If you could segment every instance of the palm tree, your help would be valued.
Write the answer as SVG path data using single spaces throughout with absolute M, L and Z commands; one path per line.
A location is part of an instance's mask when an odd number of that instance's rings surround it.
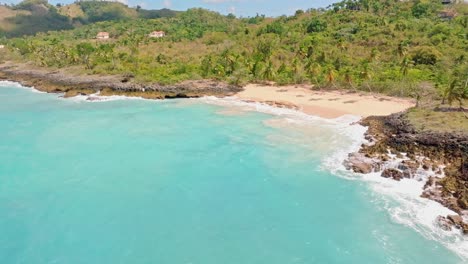
M 348 85 L 354 89 L 355 91 L 356 89 L 353 84 L 353 78 L 351 69 L 347 68 L 345 71 L 344 75 L 344 79 L 347 85 Z
M 396 52 L 399 57 L 404 57 L 406 56 L 408 51 L 407 44 L 404 42 L 400 42 L 398 45 Z
M 103 60 L 107 62 L 111 56 L 114 51 L 115 45 L 116 44 L 102 44 L 98 46 L 97 51 L 98 56 L 103 59 Z
M 402 61 L 400 65 L 400 70 L 404 77 L 406 77 L 410 68 L 412 65 L 412 60 L 407 56 L 405 56 Z
M 95 51 L 95 49 L 93 45 L 89 43 L 85 42 L 86 43 L 81 43 L 76 46 L 76 49 L 78 54 L 81 59 L 81 60 L 85 65 L 87 70 L 88 69 L 92 69 L 91 60 L 91 56 Z
M 327 59 L 327 54 L 325 52 L 321 52 L 317 59 L 317 61 L 323 64 L 326 63 Z
M 213 56 L 209 55 L 202 60 L 201 65 L 201 73 L 204 78 L 208 77 L 212 71 L 213 65 L 212 67 L 213 62 L 212 57 Z
M 223 65 L 219 64 L 217 64 L 214 68 L 214 70 L 218 76 L 225 76 L 225 70 Z
M 458 78 L 455 78 L 446 88 L 444 91 L 442 104 L 444 104 L 446 99 L 450 106 L 453 104 L 453 101 L 458 101 L 459 105 L 459 108 L 463 108 L 463 101 L 468 99 L 468 77 L 464 83 Z
M 267 63 L 262 75 L 263 75 L 263 79 L 268 80 L 273 80 L 273 79 L 275 75 L 275 71 L 274 66 L 271 60 L 270 59 Z
M 236 67 L 235 66 L 237 57 L 230 52 L 226 49 L 221 55 L 221 56 L 223 60 L 223 65 L 226 72 L 226 74 L 230 75 L 231 74 L 234 72 Z
M 300 70 L 301 66 L 300 68 L 300 61 L 296 58 L 295 58 L 292 63 L 292 70 L 294 75 L 298 74 Z
M 259 77 L 260 73 L 261 73 L 262 65 L 261 61 L 259 57 L 255 57 L 253 63 L 252 61 L 247 63 L 250 73 L 254 77 L 256 78 Z
M 371 93 L 372 91 L 372 90 L 370 86 L 369 81 L 371 80 L 372 76 L 370 68 L 368 63 L 364 63 L 363 66 L 363 70 L 360 75 L 361 75 L 361 77 L 364 81 L 368 81 L 366 83 L 368 88 Z
M 311 80 L 313 79 L 313 81 L 315 84 L 319 84 L 318 77 L 321 73 L 322 69 L 321 70 L 321 66 L 319 63 L 315 62 L 311 59 L 310 58 L 308 62 L 306 65 L 306 70 L 308 75 Z
M 326 77 L 328 84 L 333 85 L 331 86 L 336 86 L 334 85 L 335 79 L 335 77 L 336 73 L 333 67 L 329 66 L 327 70 Z

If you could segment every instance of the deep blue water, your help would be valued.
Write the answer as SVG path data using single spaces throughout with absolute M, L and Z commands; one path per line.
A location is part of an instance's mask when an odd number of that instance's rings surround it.
M 26 89 L 0 86 L 0 264 L 77 263 L 242 264 L 334 263 L 461 263 L 462 259 L 438 242 L 427 238 L 408 226 L 395 222 L 387 210 L 388 206 L 398 207 L 397 203 L 382 198 L 372 190 L 366 182 L 349 180 L 336 176 L 323 166 L 323 158 L 334 153 L 336 146 L 351 144 L 351 138 L 339 133 L 325 121 L 316 120 L 314 124 L 306 127 L 289 123 L 285 118 L 227 107 L 205 104 L 195 100 L 153 101 L 127 100 L 93 103 L 61 99 L 55 95 L 34 93 Z

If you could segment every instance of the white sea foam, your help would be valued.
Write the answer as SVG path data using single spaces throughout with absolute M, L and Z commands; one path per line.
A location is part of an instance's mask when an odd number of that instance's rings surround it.
M 358 151 L 362 144 L 368 143 L 364 136 L 367 128 L 355 123 L 360 117 L 347 115 L 334 119 L 326 119 L 306 114 L 295 110 L 279 108 L 260 103 L 242 101 L 234 97 L 225 98 L 205 97 L 196 100 L 206 103 L 230 107 L 238 107 L 247 111 L 256 111 L 282 117 L 288 122 L 298 124 L 306 124 L 328 126 L 332 127 L 335 133 L 336 139 L 330 142 L 330 147 L 334 148 L 334 153 L 323 159 L 323 168 L 340 177 L 350 180 L 358 180 L 366 182 L 379 201 L 384 203 L 384 209 L 388 211 L 393 221 L 412 228 L 428 239 L 437 241 L 456 253 L 464 260 L 468 260 L 468 239 L 459 230 L 445 231 L 440 228 L 436 222 L 436 218 L 440 215 L 444 216 L 456 213 L 434 201 L 420 197 L 423 191 L 424 184 L 429 176 L 435 172 L 419 169 L 413 179 L 405 179 L 398 181 L 381 177 L 380 173 L 358 174 L 346 170 L 343 164 L 349 153 Z M 396 159 L 393 163 L 388 163 L 389 167 L 396 166 L 401 160 Z
M 8 81 L 0 81 L 0 87 L 12 87 L 19 88 L 23 88 L 25 87 L 20 84 L 16 82 Z
M 285 108 L 280 108 L 266 104 L 257 102 L 247 102 L 240 99 L 236 97 L 230 97 L 220 98 L 212 96 L 207 96 L 205 97 L 189 99 L 191 100 L 214 105 L 232 107 L 237 107 L 244 110 L 249 111 L 255 111 L 272 115 L 279 116 L 286 118 L 292 122 L 305 122 L 318 121 L 326 123 L 339 125 L 344 124 L 347 126 L 352 123 L 358 121 L 361 117 L 350 115 L 345 115 L 341 117 L 334 119 L 328 119 L 322 118 L 318 116 L 310 115 L 303 112 L 291 109 Z
M 79 95 L 72 97 L 66 99 L 78 102 L 83 102 L 96 103 L 113 101 L 126 100 L 149 100 L 156 101 L 152 99 L 147 99 L 140 97 L 135 97 L 119 95 L 104 96 L 100 95 L 100 91 L 96 92 L 96 93 L 88 95 Z
M 17 82 L 9 81 L 0 81 L 0 87 L 10 87 L 26 89 L 32 92 L 37 93 L 47 93 L 38 90 L 34 87 L 33 86 L 31 87 L 24 86 Z
M 113 101 L 126 100 L 148 100 L 150 99 L 145 99 L 141 97 L 132 97 L 115 95 L 109 96 L 102 96 L 98 93 L 94 94 L 88 95 L 78 95 L 73 97 L 67 98 L 65 99 L 77 102 L 81 102 L 96 103 Z
M 428 239 L 438 241 L 455 252 L 464 259 L 468 259 L 468 239 L 462 235 L 459 230 L 445 231 L 438 226 L 436 219 L 439 215 L 445 216 L 456 213 L 434 201 L 420 197 L 425 181 L 420 181 L 413 179 L 405 179 L 398 181 L 381 177 L 379 173 L 373 173 L 365 175 L 360 175 L 349 172 L 350 177 L 354 177 L 366 181 L 371 189 L 377 194 L 379 199 L 388 199 L 388 203 L 385 203 L 385 208 L 390 214 L 394 221 L 412 228 Z
M 94 103 L 122 100 L 153 100 L 151 99 L 145 99 L 141 97 L 134 97 L 114 95 L 110 96 L 101 96 L 98 91 L 97 93 L 89 95 L 78 95 L 73 97 L 65 98 L 66 99 L 71 101 L 80 102 L 96 102 Z M 26 89 L 32 92 L 37 93 L 48 93 L 36 89 L 35 87 L 24 86 L 17 82 L 9 81 L 0 81 L 0 87 L 10 87 Z M 60 95 L 62 94 L 57 94 Z M 62 98 L 64 97 L 59 97 Z
M 345 169 L 343 162 L 347 157 L 348 153 L 358 151 L 362 143 L 367 143 L 363 136 L 363 130 L 353 125 L 347 128 L 343 128 L 337 129 L 337 132 L 348 137 L 350 143 L 346 146 L 341 147 L 332 155 L 324 159 L 324 168 L 330 170 L 336 175 L 349 180 L 358 180 L 365 181 L 378 198 L 385 201 L 385 208 L 389 213 L 393 221 L 405 225 L 414 229 L 428 239 L 438 241 L 448 248 L 456 253 L 466 261 L 468 258 L 468 238 L 462 235 L 459 230 L 445 231 L 438 226 L 436 219 L 439 216 L 453 215 L 457 213 L 434 201 L 420 197 L 423 191 L 423 187 L 429 176 L 436 174 L 432 170 L 426 171 L 422 169 L 418 169 L 416 174 L 413 179 L 405 179 L 398 181 L 381 177 L 380 173 L 362 174 L 354 173 Z M 388 167 L 395 167 L 403 158 L 387 164 Z
M 38 93 L 45 94 L 48 92 L 41 91 L 37 89 L 33 86 L 31 87 L 23 87 L 29 90 L 34 93 Z

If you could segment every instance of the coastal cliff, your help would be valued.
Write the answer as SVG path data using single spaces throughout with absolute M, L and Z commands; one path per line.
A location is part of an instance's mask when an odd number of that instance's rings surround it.
M 350 154 L 345 163 L 346 167 L 358 173 L 364 173 L 379 172 L 382 177 L 389 178 L 399 181 L 405 178 L 412 178 L 425 182 L 421 197 L 433 200 L 456 212 L 459 215 L 438 216 L 437 223 L 445 230 L 450 230 L 454 227 L 461 230 L 464 234 L 468 234 L 468 134 L 463 132 L 453 133 L 433 131 L 422 131 L 417 129 L 408 117 L 408 112 L 379 117 L 371 116 L 362 120 L 361 124 L 368 127 L 366 138 L 370 143 L 363 144 L 359 152 Z
M 132 81 L 132 76 L 122 76 L 110 75 L 106 76 L 88 75 L 77 75 L 59 70 L 53 71 L 43 68 L 39 68 L 26 64 L 8 63 L 0 64 L 0 79 L 18 82 L 26 86 L 30 86 L 41 91 L 51 93 L 64 93 L 64 97 L 71 97 L 79 95 L 90 95 L 98 93 L 103 96 L 120 95 L 134 97 L 140 97 L 148 99 L 191 98 L 206 96 L 230 96 L 242 90 L 242 88 L 237 86 L 214 80 L 198 80 L 186 81 L 171 85 L 162 85 L 155 83 L 137 83 Z

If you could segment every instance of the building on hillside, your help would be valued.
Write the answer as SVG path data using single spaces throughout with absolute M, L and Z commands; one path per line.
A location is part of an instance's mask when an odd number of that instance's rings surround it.
M 163 31 L 154 31 L 150 33 L 149 36 L 151 38 L 160 38 L 165 37 L 166 33 Z
M 98 39 L 109 39 L 110 37 L 109 33 L 107 32 L 99 32 L 96 37 Z
M 441 2 L 443 5 L 456 4 L 463 2 L 459 0 L 441 0 Z

